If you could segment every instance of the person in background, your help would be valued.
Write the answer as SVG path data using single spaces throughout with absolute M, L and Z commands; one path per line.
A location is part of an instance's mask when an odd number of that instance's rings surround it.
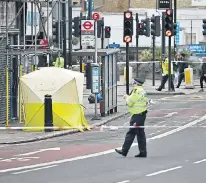
M 184 69 L 188 67 L 188 63 L 184 62 L 178 62 L 177 66 L 178 66 L 179 77 L 178 78 L 178 83 L 176 87 L 177 88 L 179 88 L 181 84 L 181 83 L 185 76 L 184 75 Z M 181 61 L 186 61 L 185 56 L 185 54 L 183 53 L 181 53 L 179 59 Z
M 169 69 L 169 62 L 168 58 L 165 58 L 162 63 L 162 70 L 163 70 L 162 74 L 162 78 L 161 85 L 160 84 L 159 88 L 155 89 L 158 91 L 161 91 L 165 85 L 165 83 L 166 83 L 168 79 Z M 171 81 L 171 87 L 173 91 L 175 91 L 173 81 L 172 77 L 173 79 L 173 64 L 171 64 L 171 76 L 172 74 Z
M 150 102 L 146 96 L 146 92 L 142 86 L 144 82 L 142 80 L 138 79 L 134 79 L 134 88 L 131 92 L 130 95 L 126 95 L 125 97 L 126 99 L 126 103 L 129 109 L 129 111 L 131 115 L 130 126 L 142 126 L 139 128 L 130 128 L 126 135 L 124 143 L 121 150 L 115 149 L 115 151 L 125 157 L 126 157 L 131 146 L 134 140 L 135 136 L 137 136 L 137 139 L 140 153 L 134 157 L 147 157 L 146 141 L 146 137 L 145 132 L 143 126 L 144 126 L 147 112 L 147 104 Z
M 203 92 L 204 91 L 203 86 L 203 81 L 205 81 L 206 83 L 206 63 L 203 63 L 202 66 L 201 70 L 200 83 L 200 88 L 201 86 L 200 92 Z
M 64 57 L 63 59 L 62 54 L 59 54 L 61 55 L 57 57 L 55 62 L 53 62 L 53 66 L 60 68 L 64 68 Z

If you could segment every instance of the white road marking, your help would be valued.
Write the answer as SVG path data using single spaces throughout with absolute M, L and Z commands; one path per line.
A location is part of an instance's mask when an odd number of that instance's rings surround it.
M 76 157 L 68 159 L 58 160 L 45 163 L 43 163 L 32 165 L 25 166 L 13 168 L 6 169 L 0 170 L 0 173 L 10 172 L 15 171 L 28 169 L 41 167 L 65 163 L 74 161 L 86 159 L 100 156 L 110 154 L 115 152 L 114 148 L 109 150 L 100 152 L 92 154 L 81 156 Z M 164 133 L 147 139 L 147 141 L 155 140 L 161 138 L 168 136 L 177 132 L 181 131 L 198 123 L 204 120 L 206 120 L 206 115 L 204 115 L 204 116 L 185 125 L 172 130 Z M 131 147 L 137 146 L 139 144 L 137 143 L 133 143 Z M 120 147 L 116 149 L 120 149 L 123 147 Z
M 160 121 L 162 122 L 158 122 L 157 125 L 167 122 L 165 121 Z
M 54 148 L 42 149 L 38 151 L 35 151 L 27 153 L 15 155 L 16 156 L 26 156 L 35 154 L 47 151 L 56 151 L 60 150 L 60 147 L 58 147 Z
M 51 166 L 47 166 L 39 168 L 22 171 L 18 172 L 11 173 L 15 175 L 17 174 L 20 174 L 29 172 L 36 171 L 44 169 L 46 169 L 58 166 L 59 165 L 53 165 Z
M 169 169 L 163 170 L 156 172 L 155 172 L 151 174 L 145 175 L 149 177 L 149 176 L 153 176 L 164 173 L 178 169 L 182 168 L 182 166 L 178 166 L 178 167 L 171 168 Z
M 118 183 L 129 183 L 131 181 L 129 180 L 125 180 L 120 182 L 115 182 Z
M 206 161 L 206 159 L 205 159 L 198 161 L 194 162 L 194 164 L 198 164 Z
M 0 162 L 7 162 L 20 161 L 30 161 L 32 159 L 39 159 L 39 157 L 21 157 L 17 158 L 19 157 L 15 158 L 3 159 L 1 160 L 0 158 Z
M 178 114 L 178 112 L 173 112 L 169 113 L 163 117 L 171 117 L 176 114 Z
M 200 118 L 186 124 L 182 126 L 177 128 L 164 133 L 156 136 L 155 137 L 151 137 L 150 140 L 153 140 L 165 137 L 166 136 L 168 136 L 175 133 L 183 130 L 197 124 L 198 123 L 202 122 L 202 121 L 206 120 L 206 115 L 205 115 Z

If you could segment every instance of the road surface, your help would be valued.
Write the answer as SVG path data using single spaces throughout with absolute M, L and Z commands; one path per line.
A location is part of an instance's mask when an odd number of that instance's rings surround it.
M 129 115 L 110 123 L 109 125 L 116 125 L 125 126 L 125 129 L 102 129 L 96 128 L 89 132 L 75 134 L 33 143 L 17 145 L 10 145 L 0 146 L 0 182 L 5 183 L 37 183 L 41 182 L 58 183 L 121 183 L 158 183 L 167 181 L 167 183 L 184 183 L 205 182 L 206 156 L 206 103 L 206 93 L 201 93 L 197 95 L 185 96 L 165 97 L 161 99 L 156 99 L 156 104 L 149 109 L 146 125 L 151 126 L 146 129 L 148 144 L 148 158 L 144 159 L 133 158 L 138 152 L 138 148 L 136 142 L 134 144 L 126 158 L 122 157 L 114 152 L 114 148 L 120 148 L 122 144 L 127 130 L 126 127 L 128 125 Z

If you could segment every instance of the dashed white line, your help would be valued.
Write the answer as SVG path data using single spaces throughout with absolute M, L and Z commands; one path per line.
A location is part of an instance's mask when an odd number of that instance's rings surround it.
M 125 180 L 120 182 L 115 182 L 118 183 L 129 183 L 131 181 L 129 180 Z
M 163 170 L 156 172 L 155 172 L 151 174 L 146 175 L 147 177 L 148 175 L 148 177 L 157 175 L 171 171 L 172 171 L 182 168 L 182 166 L 178 166 L 173 168 Z
M 17 174 L 20 174 L 29 172 L 36 171 L 44 169 L 46 169 L 58 166 L 59 165 L 50 165 L 52 166 L 47 166 L 34 169 L 27 170 L 18 172 L 11 173 L 15 175 Z
M 205 159 L 198 161 L 194 162 L 194 164 L 198 164 L 206 161 L 206 159 Z

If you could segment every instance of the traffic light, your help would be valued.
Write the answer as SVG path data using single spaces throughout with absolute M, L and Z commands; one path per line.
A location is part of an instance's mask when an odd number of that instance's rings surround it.
M 203 23 L 202 28 L 203 26 L 203 32 L 202 30 L 203 35 L 206 35 L 206 19 L 203 19 Z
M 175 36 L 177 31 L 176 32 L 177 26 L 177 24 L 175 23 L 173 23 L 173 28 L 172 35 Z
M 72 21 L 73 23 L 72 28 L 75 30 L 71 33 L 76 37 L 80 37 L 81 33 L 81 26 L 80 21 L 80 17 L 74 17 Z
M 167 37 L 171 37 L 173 34 L 173 27 L 174 29 L 173 24 L 173 10 L 172 9 L 168 9 L 167 11 L 166 9 L 165 18 L 165 27 L 164 25 L 165 30 L 165 34 Z
M 159 37 L 160 35 L 160 16 L 154 16 L 154 14 L 151 18 L 151 35 Z
M 124 14 L 124 20 L 123 24 L 124 22 L 123 42 L 132 42 L 133 30 L 133 19 L 132 12 L 130 11 L 125 11 Z
M 102 28 L 104 25 L 104 24 L 103 20 L 98 20 L 97 23 L 97 38 L 101 38 L 102 32 Z
M 143 23 L 139 23 L 138 28 L 138 34 L 141 35 L 145 35 L 145 33 L 143 27 Z
M 111 27 L 109 26 L 105 26 L 105 38 L 110 38 L 111 36 Z
M 147 18 L 140 21 L 144 24 L 143 25 L 144 34 L 146 37 L 150 37 L 150 22 L 149 18 Z
M 58 29 L 59 31 L 58 26 L 58 22 L 54 20 L 52 22 L 52 34 L 53 42 L 58 43 L 59 41 L 58 39 L 59 37 Z

